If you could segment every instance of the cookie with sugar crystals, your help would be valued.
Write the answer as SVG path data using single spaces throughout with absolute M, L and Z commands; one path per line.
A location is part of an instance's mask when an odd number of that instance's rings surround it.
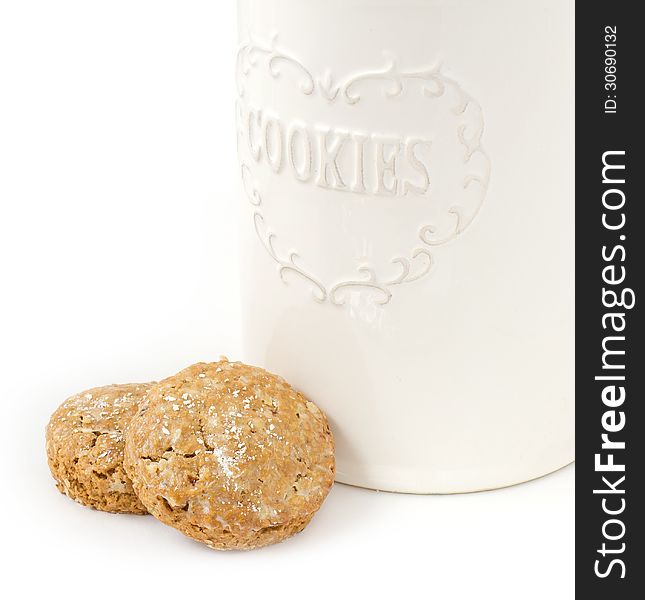
M 123 466 L 124 432 L 145 399 L 151 384 L 122 384 L 94 388 L 70 397 L 53 413 L 46 430 L 46 450 L 49 467 L 60 491 L 81 504 L 103 511 L 122 513 L 147 514 L 146 509 L 137 497 Z
M 133 419 L 126 438 L 125 467 L 141 500 L 151 514 L 190 537 L 220 550 L 257 548 L 280 541 L 304 529 L 323 502 L 332 485 L 335 473 L 334 442 L 326 417 L 321 410 L 281 378 L 259 368 L 222 359 L 218 362 L 196 364 L 159 383 L 150 391 L 148 405 Z

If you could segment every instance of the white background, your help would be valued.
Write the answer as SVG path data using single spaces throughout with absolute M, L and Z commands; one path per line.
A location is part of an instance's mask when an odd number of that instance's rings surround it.
M 45 462 L 44 429 L 50 414 L 64 398 L 85 388 L 108 383 L 157 379 L 199 360 L 239 356 L 237 192 L 234 121 L 235 4 L 233 0 L 77 0 L 0 0 L 0 347 L 3 454 L 1 483 L 3 570 L 0 586 L 14 597 L 32 592 L 48 598 L 217 597 L 248 598 L 350 597 L 391 597 L 564 599 L 573 597 L 574 473 L 572 466 L 540 480 L 500 491 L 458 496 L 417 496 L 380 493 L 337 485 L 307 531 L 280 545 L 248 553 L 217 553 L 146 517 L 116 516 L 85 509 L 57 493 Z

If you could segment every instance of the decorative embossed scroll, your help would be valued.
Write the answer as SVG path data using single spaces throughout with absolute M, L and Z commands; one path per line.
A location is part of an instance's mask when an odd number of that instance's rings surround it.
M 430 273 L 434 263 L 432 250 L 455 239 L 467 229 L 479 212 L 489 184 L 490 162 L 482 144 L 484 121 L 481 107 L 456 81 L 444 74 L 438 66 L 420 70 L 399 69 L 394 59 L 381 69 L 370 69 L 338 78 L 327 72 L 319 76 L 289 53 L 279 48 L 274 40 L 270 45 L 258 44 L 251 40 L 240 46 L 237 59 L 238 119 L 243 143 L 247 144 L 251 162 L 242 159 L 241 172 L 245 193 L 253 209 L 252 219 L 257 236 L 268 254 L 277 265 L 281 279 L 285 284 L 289 273 L 308 281 L 314 300 L 340 305 L 346 303 L 348 291 L 369 291 L 375 302 L 384 305 L 390 302 L 395 287 L 416 281 Z M 361 105 L 366 94 L 379 90 L 383 98 L 397 98 L 404 94 L 421 94 L 427 103 L 427 111 L 436 110 L 441 101 L 450 113 L 445 121 L 454 122 L 453 139 L 460 151 L 456 159 L 462 163 L 456 192 L 448 198 L 439 224 L 436 213 L 417 225 L 416 239 L 410 239 L 411 249 L 391 259 L 389 267 L 395 271 L 389 276 L 379 276 L 376 265 L 361 263 L 354 278 L 325 281 L 307 268 L 305 259 L 296 252 L 280 252 L 278 233 L 269 228 L 270 215 L 266 214 L 262 194 L 254 180 L 252 165 L 264 161 L 275 174 L 292 177 L 300 183 L 324 189 L 369 196 L 411 197 L 433 197 L 428 155 L 438 141 L 419 135 L 394 137 L 304 123 L 290 124 L 250 104 L 247 98 L 247 81 L 255 69 L 274 80 L 282 79 L 285 86 L 294 85 L 294 92 L 328 104 Z M 468 209 L 463 205 L 466 192 L 471 201 Z M 338 158 L 341 152 L 348 158 L 342 166 Z

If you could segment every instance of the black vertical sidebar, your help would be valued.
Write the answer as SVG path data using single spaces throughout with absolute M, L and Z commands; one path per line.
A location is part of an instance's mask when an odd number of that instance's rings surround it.
M 645 220 L 643 216 L 645 168 L 644 152 L 645 134 L 642 86 L 645 32 L 638 16 L 638 3 L 618 0 L 594 1 L 576 2 L 576 441 L 576 594 L 582 598 L 645 598 L 645 580 L 643 514 L 645 510 L 645 431 L 643 424 L 645 353 L 643 320 L 645 257 Z

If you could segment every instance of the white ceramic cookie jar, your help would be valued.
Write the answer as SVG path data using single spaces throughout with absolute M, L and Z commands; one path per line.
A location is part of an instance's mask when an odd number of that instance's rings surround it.
M 237 58 L 237 110 L 244 244 L 242 269 L 246 359 L 284 376 L 328 412 L 336 438 L 338 481 L 385 490 L 434 493 L 464 492 L 506 486 L 545 474 L 573 461 L 574 373 L 573 0 L 239 0 L 239 50 Z

